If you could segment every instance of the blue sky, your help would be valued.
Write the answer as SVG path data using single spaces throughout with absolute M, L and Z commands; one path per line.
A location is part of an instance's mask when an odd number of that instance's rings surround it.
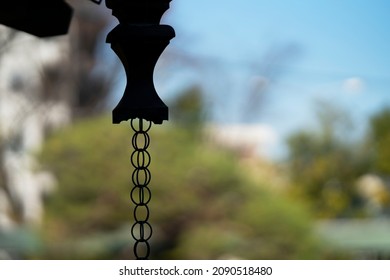
M 328 100 L 348 110 L 352 117 L 364 127 L 365 120 L 382 106 L 390 106 L 390 1 L 384 0 L 310 0 L 293 1 L 271 0 L 173 0 L 171 4 L 171 9 L 162 21 L 171 25 L 176 29 L 177 37 L 172 41 L 171 46 L 178 46 L 194 56 L 207 56 L 226 62 L 227 81 L 233 89 L 227 97 L 233 100 L 231 104 L 240 102 L 241 92 L 245 90 L 244 81 L 251 79 L 245 75 L 254 75 L 238 66 L 243 63 L 261 58 L 265 53 L 274 47 L 292 44 L 299 48 L 299 54 L 295 59 L 287 60 L 283 66 L 284 72 L 272 89 L 258 121 L 272 126 L 279 139 L 276 149 L 280 151 L 283 138 L 296 129 L 312 125 L 314 116 L 313 101 L 318 100 Z M 220 112 L 218 121 L 237 122 L 234 114 Z M 225 77 L 216 73 L 207 78 L 219 80 Z
M 322 70 L 344 72 L 357 71 L 363 74 L 384 75 L 389 75 L 390 56 L 387 55 L 390 44 L 389 20 L 390 2 L 385 0 L 354 0 L 287 1 L 275 0 L 271 1 L 251 0 L 175 0 L 171 2 L 172 10 L 168 17 L 168 21 L 178 30 L 178 35 L 191 36 L 198 40 L 197 45 L 197 52 L 225 56 L 232 59 L 238 56 L 265 49 L 274 41 L 296 42 L 308 51 L 307 66 L 318 67 Z

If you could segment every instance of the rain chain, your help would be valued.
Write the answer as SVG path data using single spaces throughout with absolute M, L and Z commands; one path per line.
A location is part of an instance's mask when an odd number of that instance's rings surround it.
M 130 125 L 134 132 L 132 139 L 132 145 L 134 150 L 131 156 L 131 164 L 133 165 L 134 169 L 132 176 L 133 187 L 131 191 L 130 197 L 135 206 L 133 214 L 134 216 L 134 223 L 131 229 L 131 234 L 135 241 L 134 248 L 133 247 L 134 254 L 137 259 L 148 259 L 150 254 L 150 248 L 149 241 L 152 235 L 152 228 L 148 221 L 149 219 L 150 213 L 148 205 L 151 199 L 151 191 L 148 186 L 151 180 L 151 174 L 149 168 L 151 161 L 151 156 L 147 150 L 150 143 L 150 137 L 148 133 L 152 124 L 149 120 L 145 127 L 143 119 L 139 119 L 138 125 L 135 124 L 136 120 L 134 119 L 130 121 Z
M 135 242 L 133 249 L 136 259 L 148 259 L 151 253 L 149 242 L 152 236 L 152 228 L 149 222 L 150 211 L 148 205 L 151 199 L 151 191 L 149 187 L 151 176 L 149 169 L 151 157 L 147 150 L 150 143 L 150 137 L 148 133 L 153 123 L 161 124 L 168 119 L 168 108 L 160 98 L 154 86 L 153 75 L 155 66 L 160 56 L 175 36 L 175 31 L 171 26 L 160 24 L 161 17 L 169 7 L 171 0 L 105 0 L 107 8 L 112 9 L 113 15 L 118 18 L 119 23 L 107 36 L 106 40 L 122 62 L 126 73 L 127 83 L 122 98 L 112 112 L 112 121 L 116 124 L 130 120 L 130 125 L 134 132 L 132 143 L 134 150 L 131 156 L 131 163 L 134 168 L 132 175 L 133 186 L 130 196 L 131 200 L 135 206 L 133 211 L 134 223 L 131 229 L 131 234 Z

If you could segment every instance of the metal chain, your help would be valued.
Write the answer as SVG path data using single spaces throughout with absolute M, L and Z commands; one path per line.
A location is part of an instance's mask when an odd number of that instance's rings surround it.
M 131 229 L 131 234 L 135 241 L 134 247 L 133 249 L 136 259 L 148 259 L 150 254 L 150 248 L 149 241 L 152 235 L 152 228 L 148 221 L 149 219 L 150 213 L 148 205 L 151 199 L 151 191 L 148 186 L 151 180 L 151 174 L 148 168 L 151 162 L 151 157 L 147 149 L 150 143 L 150 137 L 148 133 L 152 124 L 151 122 L 147 122 L 145 127 L 143 119 L 139 119 L 138 126 L 133 118 L 130 123 L 130 124 L 134 132 L 132 139 L 132 145 L 134 150 L 131 156 L 131 164 L 133 165 L 134 169 L 132 176 L 132 181 L 134 186 L 131 192 L 130 197 L 135 206 L 133 214 L 134 214 L 134 223 Z

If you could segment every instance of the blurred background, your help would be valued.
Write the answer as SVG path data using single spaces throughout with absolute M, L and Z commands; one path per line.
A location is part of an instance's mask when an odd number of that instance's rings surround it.
M 170 121 L 151 130 L 152 181 L 151 222 L 155 231 L 151 243 L 152 259 L 390 259 L 390 61 L 389 2 L 385 0 L 363 1 L 318 1 L 208 0 L 175 0 L 161 22 L 174 26 L 177 35 L 160 58 L 154 75 L 157 90 L 170 109 Z M 130 198 L 132 167 L 130 161 L 132 132 L 128 124 L 112 125 L 110 112 L 120 99 L 126 82 L 122 66 L 105 41 L 106 35 L 117 23 L 104 5 L 98 6 L 89 1 L 68 1 L 76 9 L 69 35 L 42 40 L 0 25 L 0 259 L 128 259 L 133 257 L 131 231 L 133 207 Z

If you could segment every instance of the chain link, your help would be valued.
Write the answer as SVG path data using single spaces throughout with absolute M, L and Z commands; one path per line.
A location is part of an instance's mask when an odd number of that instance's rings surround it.
M 145 127 L 143 119 L 139 119 L 138 125 L 136 125 L 136 120 L 132 119 L 130 125 L 134 132 L 132 139 L 132 145 L 134 150 L 131 156 L 131 164 L 133 165 L 134 169 L 132 176 L 133 189 L 131 190 L 130 197 L 135 206 L 133 213 L 135 221 L 131 229 L 131 234 L 135 241 L 134 248 L 133 248 L 136 259 L 148 259 L 150 254 L 150 248 L 149 241 L 152 235 L 152 228 L 149 222 L 148 222 L 150 214 L 148 204 L 151 199 L 151 191 L 148 186 L 151 180 L 151 174 L 148 168 L 149 168 L 151 161 L 151 157 L 147 149 L 150 144 L 150 137 L 148 133 L 152 124 L 151 122 L 147 122 Z

